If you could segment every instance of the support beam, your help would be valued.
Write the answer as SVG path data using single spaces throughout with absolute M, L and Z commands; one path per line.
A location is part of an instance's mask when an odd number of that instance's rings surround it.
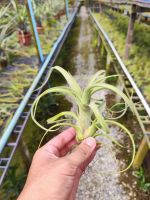
M 66 15 L 68 21 L 69 18 L 69 11 L 68 0 L 65 0 L 66 10 Z
M 138 20 L 137 18 L 138 23 L 140 23 L 142 18 L 142 13 L 139 13 Z
M 134 28 L 134 24 L 136 19 L 136 7 L 137 6 L 133 5 L 131 11 L 131 13 L 129 23 L 127 35 L 126 41 L 125 52 L 125 57 L 124 55 L 125 59 L 127 59 L 129 58 L 129 54 L 133 39 Z
M 147 153 L 149 149 L 146 137 L 143 137 L 142 141 L 139 147 L 134 160 L 133 164 L 133 168 L 136 169 L 140 168 L 140 167 L 142 164 L 144 160 L 144 158 L 145 158 Z
M 102 7 L 102 3 L 100 1 L 99 4 L 99 13 L 102 13 L 103 11 Z
M 107 56 L 107 52 L 105 47 L 102 41 L 100 48 L 100 60 L 101 58 L 102 67 L 106 68 Z
M 76 9 L 78 6 L 78 0 L 76 0 Z
M 34 14 L 31 0 L 27 0 L 26 3 L 26 5 L 27 9 L 30 22 L 31 27 L 32 29 L 33 35 L 35 42 L 37 53 L 40 63 L 43 63 L 44 61 L 44 57 L 43 55 L 41 46 L 40 41 L 37 30 L 36 26 L 36 22 Z
M 108 52 L 106 60 L 106 75 L 111 74 L 109 73 L 110 71 L 111 64 L 112 60 L 110 54 Z
M 102 43 L 102 41 L 99 35 L 98 34 L 97 41 L 98 39 L 97 46 L 99 48 L 100 48 Z
M 19 148 L 18 146 L 19 150 L 19 151 L 21 155 L 23 161 L 25 165 L 27 171 L 28 171 L 31 164 L 31 157 L 27 146 L 24 140 L 21 138 L 19 144 Z

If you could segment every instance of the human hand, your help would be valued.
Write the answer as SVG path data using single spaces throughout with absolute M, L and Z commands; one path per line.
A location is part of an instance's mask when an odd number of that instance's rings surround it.
M 80 177 L 85 169 L 95 156 L 96 148 L 96 142 L 94 138 L 87 138 L 79 145 L 69 154 L 68 153 L 71 149 L 71 148 L 75 143 L 75 131 L 73 128 L 69 128 L 51 140 L 36 152 L 34 156 L 26 183 L 22 192 L 18 198 L 18 200 L 74 200 L 76 195 Z

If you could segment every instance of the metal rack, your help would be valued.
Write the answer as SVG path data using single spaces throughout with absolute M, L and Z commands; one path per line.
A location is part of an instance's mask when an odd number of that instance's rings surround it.
M 133 78 L 124 64 L 113 44 L 108 36 L 100 24 L 94 16 L 91 11 L 90 9 L 89 11 L 91 19 L 95 26 L 100 36 L 101 37 L 105 47 L 108 51 L 110 55 L 109 55 L 115 64 L 114 66 L 115 66 L 116 73 L 120 74 L 122 73 L 125 75 L 119 77 L 120 81 L 124 87 L 124 89 L 128 96 L 130 97 L 132 96 L 132 102 L 134 103 L 135 107 L 135 114 L 144 135 L 136 155 L 134 164 L 133 164 L 135 168 L 138 168 L 142 163 L 147 153 L 150 148 L 150 107 L 148 103 L 140 90 L 136 84 Z M 133 97 L 131 94 L 131 91 L 133 91 Z
M 67 37 L 74 22 L 77 12 L 77 7 L 74 12 L 70 18 L 67 24 L 64 28 L 56 42 L 55 42 L 51 51 L 44 61 L 43 62 L 43 58 L 38 36 L 36 28 L 35 17 L 34 19 L 33 11 L 31 3 L 31 1 L 29 0 L 29 12 L 31 12 L 32 19 L 31 20 L 33 26 L 34 32 L 35 35 L 36 33 L 36 40 L 38 44 L 38 48 L 40 51 L 39 53 L 41 62 L 43 63 L 40 69 L 31 86 L 28 90 L 27 92 L 15 113 L 11 121 L 0 140 L 0 185 L 1 185 L 8 169 L 16 149 L 19 143 L 24 129 L 29 118 L 32 104 L 37 96 L 39 95 L 42 89 L 38 90 L 39 91 L 34 91 L 36 87 L 37 89 L 46 79 L 47 81 L 47 75 L 50 69 L 53 65 Z

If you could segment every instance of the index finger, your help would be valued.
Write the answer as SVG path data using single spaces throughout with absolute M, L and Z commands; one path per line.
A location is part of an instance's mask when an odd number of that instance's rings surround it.
M 73 128 L 69 128 L 67 129 L 52 139 L 46 144 L 42 147 L 45 148 L 51 148 L 51 146 L 55 147 L 58 151 L 62 151 L 60 150 L 63 149 L 64 145 L 65 146 L 71 141 L 75 138 L 76 132 L 75 134 L 75 129 Z

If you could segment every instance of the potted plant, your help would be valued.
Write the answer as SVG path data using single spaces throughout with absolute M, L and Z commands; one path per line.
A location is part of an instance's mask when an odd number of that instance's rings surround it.
M 47 25 L 50 27 L 55 27 L 57 22 L 56 18 L 51 15 L 47 14 Z
M 18 40 L 20 44 L 25 45 L 27 46 L 31 44 L 31 32 L 29 31 L 28 20 L 27 10 L 25 5 L 17 4 L 17 1 L 16 0 L 12 0 L 11 3 L 13 7 L 12 15 L 14 15 L 14 13 L 17 13 L 17 19 L 18 35 Z
M 42 7 L 42 9 L 41 7 L 43 14 L 44 12 L 44 17 L 46 21 L 46 23 L 48 27 L 52 27 L 56 25 L 57 22 L 54 16 L 54 8 L 53 10 L 52 6 L 50 2 L 45 2 Z
M 35 15 L 36 21 L 36 25 L 38 33 L 41 34 L 45 31 L 44 30 L 42 23 L 42 20 L 41 15 L 43 10 L 44 12 L 43 5 L 42 4 L 37 2 L 36 4 L 34 0 L 31 2 L 33 3 L 33 7 Z
M 36 19 L 36 25 L 38 33 L 41 34 L 44 32 L 44 29 L 42 25 L 41 18 L 37 16 Z
M 59 4 L 61 3 L 57 4 L 59 3 L 55 4 L 54 9 L 54 14 L 55 12 L 54 16 L 56 20 L 60 20 L 61 16 L 65 14 L 66 10 L 65 12 L 64 4 Z
M 25 6 L 21 6 L 19 7 L 18 16 L 18 39 L 20 44 L 25 45 L 27 46 L 31 44 L 31 32 L 29 30 L 28 24 L 28 20 L 27 11 Z

